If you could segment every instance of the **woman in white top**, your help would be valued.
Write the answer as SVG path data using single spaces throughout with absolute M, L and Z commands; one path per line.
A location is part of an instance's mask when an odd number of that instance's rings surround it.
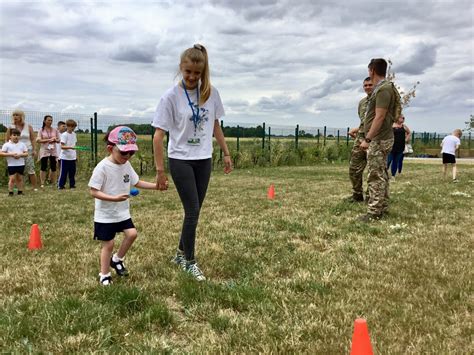
M 28 174 L 31 185 L 34 190 L 37 191 L 37 180 L 35 170 L 35 159 L 37 155 L 35 140 L 35 135 L 32 126 L 25 122 L 25 113 L 21 110 L 13 110 L 12 117 L 12 124 L 8 129 L 7 127 L 6 138 L 7 143 L 10 139 L 11 133 L 11 129 L 15 128 L 21 132 L 19 141 L 23 143 L 27 146 L 28 151 L 28 155 L 25 159 L 25 174 Z
M 205 280 L 203 273 L 197 266 L 194 253 L 195 249 L 196 228 L 198 223 L 199 214 L 206 194 L 212 167 L 212 139 L 213 135 L 224 153 L 224 173 L 230 173 L 233 169 L 229 151 L 221 128 L 218 121 L 225 114 L 217 88 L 211 87 L 207 52 L 204 46 L 197 44 L 182 53 L 179 68 L 182 79 L 179 83 L 168 90 L 161 98 L 154 117 L 152 125 L 155 129 L 155 134 L 153 139 L 155 160 L 157 172 L 157 189 L 166 191 L 168 184 L 168 179 L 164 169 L 163 143 L 165 132 L 169 132 L 168 153 L 169 169 L 184 208 L 185 215 L 177 252 L 173 261 L 199 281 Z

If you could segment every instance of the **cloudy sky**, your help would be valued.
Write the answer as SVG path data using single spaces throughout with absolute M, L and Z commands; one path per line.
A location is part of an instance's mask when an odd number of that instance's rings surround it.
M 382 57 L 392 60 L 397 83 L 406 90 L 419 80 L 416 96 L 405 112 L 408 125 L 416 131 L 448 132 L 457 127 L 463 128 L 470 115 L 474 113 L 474 7 L 472 1 L 328 1 L 306 0 L 110 1 L 2 1 L 0 7 L 0 109 L 20 108 L 38 111 L 92 113 L 139 117 L 151 117 L 161 94 L 175 83 L 180 52 L 198 42 L 204 44 L 209 53 L 212 84 L 219 89 L 226 111 L 226 122 L 248 122 L 290 125 L 344 127 L 357 125 L 356 103 L 363 97 L 361 82 L 367 75 L 367 65 L 371 58 Z

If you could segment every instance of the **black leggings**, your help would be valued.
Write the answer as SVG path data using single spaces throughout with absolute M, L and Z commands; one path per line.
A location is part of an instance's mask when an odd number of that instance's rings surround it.
M 48 159 L 50 163 L 50 168 L 52 172 L 55 172 L 56 170 L 56 157 L 54 156 L 47 156 L 49 157 L 45 157 L 41 158 L 40 163 L 41 161 L 41 166 L 40 170 L 45 172 L 47 169 Z
M 169 169 L 173 180 L 179 195 L 185 212 L 181 235 L 179 243 L 179 250 L 183 251 L 187 261 L 193 261 L 195 257 L 194 255 L 197 223 L 198 224 L 199 215 L 206 193 L 210 178 L 211 170 L 212 166 L 211 159 L 195 160 L 182 160 L 169 158 Z

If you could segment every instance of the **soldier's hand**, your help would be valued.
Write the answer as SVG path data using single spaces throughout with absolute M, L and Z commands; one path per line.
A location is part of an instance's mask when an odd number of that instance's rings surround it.
M 365 140 L 363 141 L 362 141 L 360 145 L 360 149 L 365 150 L 363 151 L 367 151 L 369 146 L 369 142 L 368 144 Z

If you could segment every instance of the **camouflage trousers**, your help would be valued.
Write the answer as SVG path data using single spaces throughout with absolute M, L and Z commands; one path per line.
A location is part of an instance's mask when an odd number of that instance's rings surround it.
M 363 140 L 363 137 L 357 137 L 354 143 L 351 153 L 349 168 L 349 174 L 350 180 L 352 184 L 352 191 L 353 195 L 363 195 L 363 172 L 367 164 L 367 153 L 360 148 L 360 145 Z
M 388 207 L 389 193 L 389 178 L 387 166 L 387 157 L 393 146 L 394 139 L 387 139 L 389 140 L 372 141 L 369 146 L 367 154 L 368 172 L 368 176 L 367 180 L 369 193 L 368 208 L 368 213 L 374 215 L 379 215 L 387 211 Z

